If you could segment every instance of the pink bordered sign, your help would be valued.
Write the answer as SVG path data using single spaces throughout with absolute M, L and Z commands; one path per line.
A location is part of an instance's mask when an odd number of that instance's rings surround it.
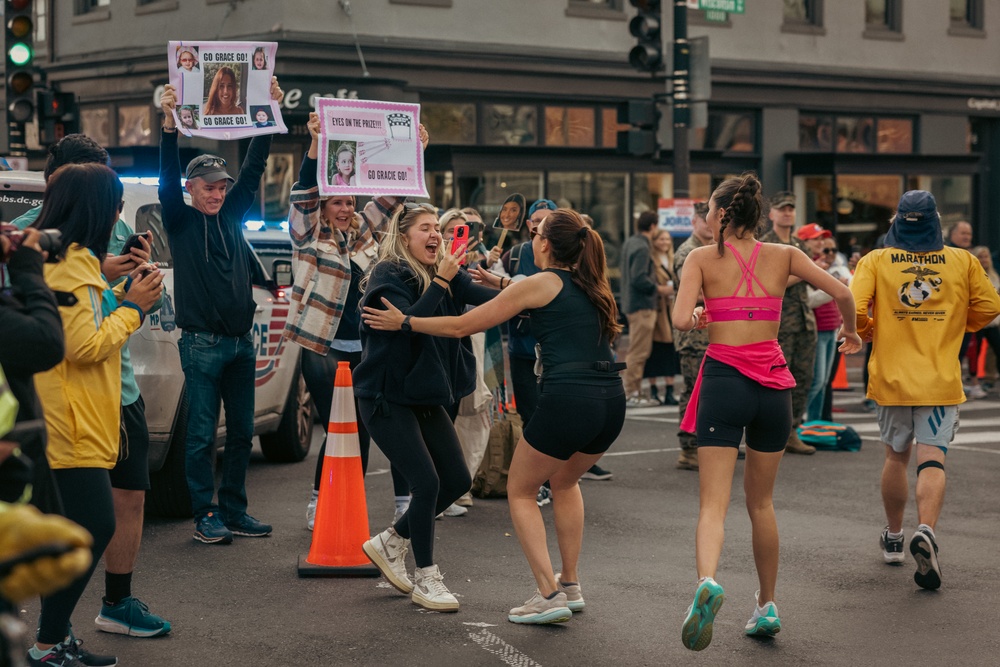
M 316 98 L 316 108 L 321 125 L 317 180 L 321 196 L 352 195 L 428 196 L 424 179 L 423 151 L 419 137 L 419 105 L 377 101 L 324 98 Z
M 184 135 L 226 140 L 265 134 L 288 133 L 277 102 L 271 99 L 270 90 L 277 47 L 276 42 L 203 42 L 169 41 L 168 46 L 168 65 L 170 82 L 176 89 L 178 98 L 174 116 L 179 131 Z

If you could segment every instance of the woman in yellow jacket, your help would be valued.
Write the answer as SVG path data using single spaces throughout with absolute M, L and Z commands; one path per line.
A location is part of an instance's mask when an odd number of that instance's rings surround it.
M 139 267 L 115 294 L 101 273 L 100 263 L 107 251 L 111 231 L 121 211 L 123 186 L 113 171 L 102 164 L 71 164 L 58 169 L 50 178 L 44 194 L 42 209 L 35 227 L 61 230 L 63 247 L 58 261 L 45 265 L 45 281 L 56 294 L 65 335 L 65 359 L 52 369 L 34 376 L 48 431 L 47 457 L 68 517 L 93 535 L 92 567 L 82 576 L 57 593 L 43 599 L 37 644 L 29 650 L 29 664 L 41 664 L 52 654 L 78 657 L 79 645 L 68 638 L 71 614 L 115 530 L 114 511 L 108 472 L 118 459 L 120 418 L 120 348 L 141 325 L 145 312 L 153 306 L 161 291 L 162 274 L 149 264 Z

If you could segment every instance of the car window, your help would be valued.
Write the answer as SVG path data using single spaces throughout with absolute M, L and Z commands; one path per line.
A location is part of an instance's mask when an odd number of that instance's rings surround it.
M 293 255 L 293 251 L 290 242 L 251 241 L 251 245 L 260 259 L 268 273 L 273 276 L 274 272 L 274 261 L 279 260 L 292 261 Z
M 138 233 L 152 231 L 151 261 L 159 263 L 161 268 L 172 268 L 172 258 L 166 234 L 162 224 L 162 210 L 159 203 L 143 205 L 137 209 L 133 227 Z

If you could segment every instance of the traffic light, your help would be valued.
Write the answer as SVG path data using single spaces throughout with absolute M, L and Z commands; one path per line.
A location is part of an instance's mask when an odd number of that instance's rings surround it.
M 5 0 L 4 18 L 5 22 L 6 88 L 8 122 L 24 123 L 34 118 L 34 48 L 33 41 L 34 25 L 32 17 L 33 5 L 32 0 Z
M 629 28 L 632 35 L 637 38 L 638 44 L 629 52 L 629 61 L 632 67 L 641 72 L 655 73 L 663 68 L 663 48 L 661 35 L 662 13 L 661 0 L 630 0 L 630 4 L 638 10 L 637 15 L 630 21 Z
M 657 151 L 656 129 L 660 118 L 660 112 L 652 99 L 647 100 L 629 100 L 619 103 L 617 109 L 617 120 L 619 124 L 626 124 L 632 126 L 628 129 L 619 131 L 617 135 L 617 153 L 622 154 L 640 156 L 653 156 Z

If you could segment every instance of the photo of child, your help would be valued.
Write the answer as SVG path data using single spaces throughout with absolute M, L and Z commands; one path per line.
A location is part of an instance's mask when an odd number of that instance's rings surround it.
M 199 59 L 197 47 L 189 46 L 177 46 L 177 68 L 186 72 L 190 72 L 199 69 Z
M 254 121 L 254 127 L 261 128 L 275 126 L 270 107 L 266 106 L 251 106 L 251 115 Z
M 265 49 L 262 47 L 257 47 L 254 51 L 252 57 L 252 62 L 253 70 L 263 70 L 267 69 L 267 61 Z
M 338 141 L 329 143 L 328 172 L 328 182 L 335 186 L 357 186 L 357 180 L 355 168 L 357 142 L 351 141 Z M 332 150 L 336 145 L 336 151 Z
M 189 131 L 198 129 L 198 113 L 196 108 L 189 105 L 178 107 L 177 114 L 179 122 L 180 130 L 186 134 L 185 130 Z

